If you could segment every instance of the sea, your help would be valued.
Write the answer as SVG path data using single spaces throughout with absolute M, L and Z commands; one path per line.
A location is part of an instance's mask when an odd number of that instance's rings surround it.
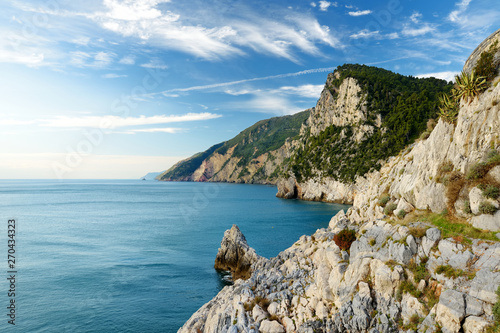
M 146 181 L 136 180 L 0 180 L 0 259 L 0 332 L 176 332 L 195 311 L 218 293 L 225 284 L 222 278 L 213 268 L 214 260 L 225 230 L 237 224 L 249 243 L 261 256 L 272 257 L 293 244 L 302 234 L 312 234 L 319 228 L 327 227 L 332 216 L 349 206 L 325 203 L 280 199 L 275 197 L 276 187 L 261 185 Z

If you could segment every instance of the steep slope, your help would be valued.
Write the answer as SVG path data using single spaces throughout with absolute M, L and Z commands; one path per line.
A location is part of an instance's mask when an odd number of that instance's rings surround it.
M 275 183 L 285 160 L 290 157 L 292 149 L 291 141 L 298 135 L 301 127 L 308 118 L 310 109 L 290 116 L 277 117 L 260 121 L 246 129 L 230 140 L 213 146 L 206 151 L 178 163 L 157 178 L 161 180 L 238 182 L 253 183 Z
M 278 182 L 278 196 L 287 198 L 296 197 L 301 199 L 331 201 L 352 203 L 357 190 L 354 183 L 356 179 L 371 171 L 379 169 L 389 157 L 397 154 L 427 130 L 428 120 L 436 117 L 439 103 L 438 96 L 451 90 L 451 85 L 444 81 L 432 78 L 422 79 L 400 75 L 383 69 L 361 65 L 344 65 L 338 67 L 335 72 L 329 75 L 323 91 L 315 109 L 311 113 L 308 122 L 309 126 L 298 141 L 298 148 L 294 153 L 285 173 L 289 177 Z
M 359 333 L 364 332 L 475 333 L 498 332 L 500 328 L 500 234 L 500 213 L 494 211 L 500 206 L 500 79 L 497 62 L 493 62 L 495 73 L 486 90 L 469 102 L 461 98 L 456 124 L 440 120 L 428 138 L 420 141 L 391 158 L 380 169 L 357 179 L 358 192 L 354 199 L 354 206 L 332 218 L 328 228 L 320 229 L 312 236 L 303 236 L 291 247 L 272 259 L 255 258 L 251 266 L 251 277 L 226 287 L 213 299 L 201 307 L 178 332 L 342 332 Z M 486 41 L 500 40 L 500 31 Z M 495 59 L 500 59 L 500 50 L 495 48 Z M 467 72 L 476 68 L 468 62 Z M 346 236 L 354 234 L 355 240 Z

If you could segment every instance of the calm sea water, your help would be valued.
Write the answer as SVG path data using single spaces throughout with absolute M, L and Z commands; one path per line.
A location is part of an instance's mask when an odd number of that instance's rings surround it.
M 290 246 L 303 234 L 312 234 L 317 228 L 326 227 L 332 215 L 346 206 L 330 204 L 277 199 L 274 186 L 196 183 L 173 183 L 129 180 L 93 181 L 13 181 L 1 180 L 0 185 L 1 238 L 0 247 L 0 278 L 0 332 L 175 332 L 202 305 L 213 297 L 223 286 L 219 277 L 212 267 L 224 230 L 236 223 L 245 235 L 249 244 L 261 255 L 271 257 Z M 7 271 L 7 222 L 9 218 L 17 218 L 16 253 L 16 329 L 7 323 L 8 290 Z

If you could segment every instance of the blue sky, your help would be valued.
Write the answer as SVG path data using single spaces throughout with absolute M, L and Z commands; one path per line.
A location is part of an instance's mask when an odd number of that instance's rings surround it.
M 228 139 L 259 120 L 279 115 L 292 114 L 315 105 L 327 76 L 336 66 L 346 63 L 358 63 L 374 65 L 407 75 L 434 76 L 451 80 L 477 45 L 500 26 L 500 9 L 497 0 L 425 1 L 272 1 L 88 0 L 6 1 L 0 3 L 0 84 L 1 88 L 0 119 L 0 178 L 138 178 L 150 171 L 162 171 L 180 159 Z

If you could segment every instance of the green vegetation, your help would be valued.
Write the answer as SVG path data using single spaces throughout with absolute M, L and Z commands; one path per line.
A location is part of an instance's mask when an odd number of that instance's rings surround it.
M 420 264 L 417 265 L 412 259 L 408 265 L 408 269 L 414 274 L 414 280 L 417 284 L 418 283 L 422 280 L 428 281 L 431 276 L 429 271 L 427 270 L 426 265 L 428 259 L 427 257 L 423 258 L 422 257 Z
M 479 212 L 482 214 L 488 214 L 492 215 L 497 211 L 497 207 L 492 204 L 484 201 L 480 203 L 479 208 Z
M 456 87 L 453 91 L 453 95 L 458 101 L 463 98 L 466 102 L 470 103 L 485 90 L 488 86 L 485 77 L 477 75 L 474 69 L 470 74 L 463 71 L 455 77 Z
M 354 230 L 347 229 L 343 229 L 343 230 L 336 234 L 333 239 L 335 243 L 340 249 L 344 250 L 348 250 L 353 242 L 356 240 L 356 234 Z
M 439 97 L 440 103 L 438 116 L 446 122 L 451 124 L 455 123 L 459 112 L 459 107 L 457 99 L 452 96 L 451 99 L 447 94 L 443 94 Z
M 494 241 L 499 241 L 494 232 L 487 231 L 476 228 L 464 221 L 448 215 L 425 212 L 415 213 L 412 218 L 413 220 L 430 223 L 441 230 L 442 238 L 457 237 L 462 237 L 462 240 L 468 242 L 467 238 L 473 238 Z
M 246 129 L 230 140 L 213 146 L 203 152 L 196 154 L 190 158 L 180 162 L 170 169 L 160 177 L 160 180 L 176 180 L 185 179 L 191 176 L 194 171 L 198 168 L 204 160 L 216 153 L 224 155 L 231 148 L 236 146 L 232 156 L 241 158 L 237 165 L 244 167 L 238 176 L 242 177 L 248 174 L 248 170 L 245 167 L 252 159 L 268 152 L 278 149 L 284 144 L 287 139 L 297 137 L 300 131 L 301 126 L 309 116 L 310 111 L 304 111 L 290 116 L 276 117 L 260 121 Z M 279 176 L 276 172 L 275 177 Z
M 394 203 L 391 203 L 387 205 L 384 209 L 384 214 L 387 215 L 391 215 L 393 212 L 397 207 L 398 206 Z
M 481 188 L 483 196 L 488 197 L 486 198 L 497 199 L 500 195 L 500 188 L 494 185 L 484 185 L 483 188 Z
M 400 219 L 404 219 L 406 215 L 406 211 L 402 209 L 401 209 L 397 212 L 396 216 Z
M 301 126 L 308 119 L 310 111 L 304 111 L 293 115 L 280 117 L 276 117 L 260 121 L 240 133 L 232 139 L 224 143 L 222 147 L 219 148 L 215 151 L 220 154 L 225 154 L 229 148 L 236 146 L 232 156 L 236 157 L 242 157 L 237 166 L 242 166 L 248 164 L 252 158 L 280 148 L 288 138 L 295 138 L 299 133 Z
M 328 86 L 334 97 L 339 98 L 335 87 L 339 87 L 345 78 L 351 77 L 357 80 L 362 90 L 367 108 L 367 117 L 362 123 L 339 127 L 334 125 L 330 126 L 316 136 L 306 136 L 302 138 L 303 147 L 294 154 L 289 171 L 293 172 L 298 180 L 308 179 L 314 176 L 329 176 L 345 182 L 351 182 L 355 180 L 356 176 L 363 175 L 370 171 L 380 169 L 384 160 L 391 156 L 396 155 L 416 139 L 426 130 L 428 120 L 437 116 L 439 102 L 438 98 L 440 94 L 449 92 L 452 86 L 445 81 L 433 78 L 422 79 L 400 75 L 383 69 L 362 65 L 346 65 L 337 67 L 339 78 L 333 79 Z M 373 126 L 374 132 L 358 142 L 354 140 L 353 134 L 357 126 L 363 125 Z M 380 127 L 376 127 L 378 114 L 383 122 Z
M 388 194 L 382 194 L 380 198 L 379 199 L 378 204 L 383 207 L 385 207 L 385 206 L 390 200 L 390 195 Z
M 493 309 L 493 314 L 495 321 L 488 329 L 487 333 L 496 333 L 500 332 L 500 285 L 497 289 L 496 293 L 497 297 L 497 302 L 494 304 Z
M 475 272 L 468 272 L 464 271 L 461 269 L 456 269 L 449 265 L 441 265 L 436 268 L 435 274 L 443 274 L 445 277 L 454 279 L 460 277 L 465 276 L 470 280 L 474 279 L 475 276 Z
M 474 68 L 474 71 L 480 76 L 485 77 L 487 81 L 491 82 L 496 75 L 498 65 L 499 65 L 498 61 L 495 61 L 494 56 L 499 49 L 498 44 L 498 40 L 490 46 L 490 48 L 486 51 L 482 52 L 479 59 Z
M 223 143 L 220 143 L 211 147 L 207 150 L 203 152 L 196 154 L 190 158 L 180 162 L 175 165 L 159 177 L 160 180 L 174 180 L 181 179 L 185 177 L 189 177 L 201 164 L 205 159 L 209 157 L 212 153 L 223 145 Z

